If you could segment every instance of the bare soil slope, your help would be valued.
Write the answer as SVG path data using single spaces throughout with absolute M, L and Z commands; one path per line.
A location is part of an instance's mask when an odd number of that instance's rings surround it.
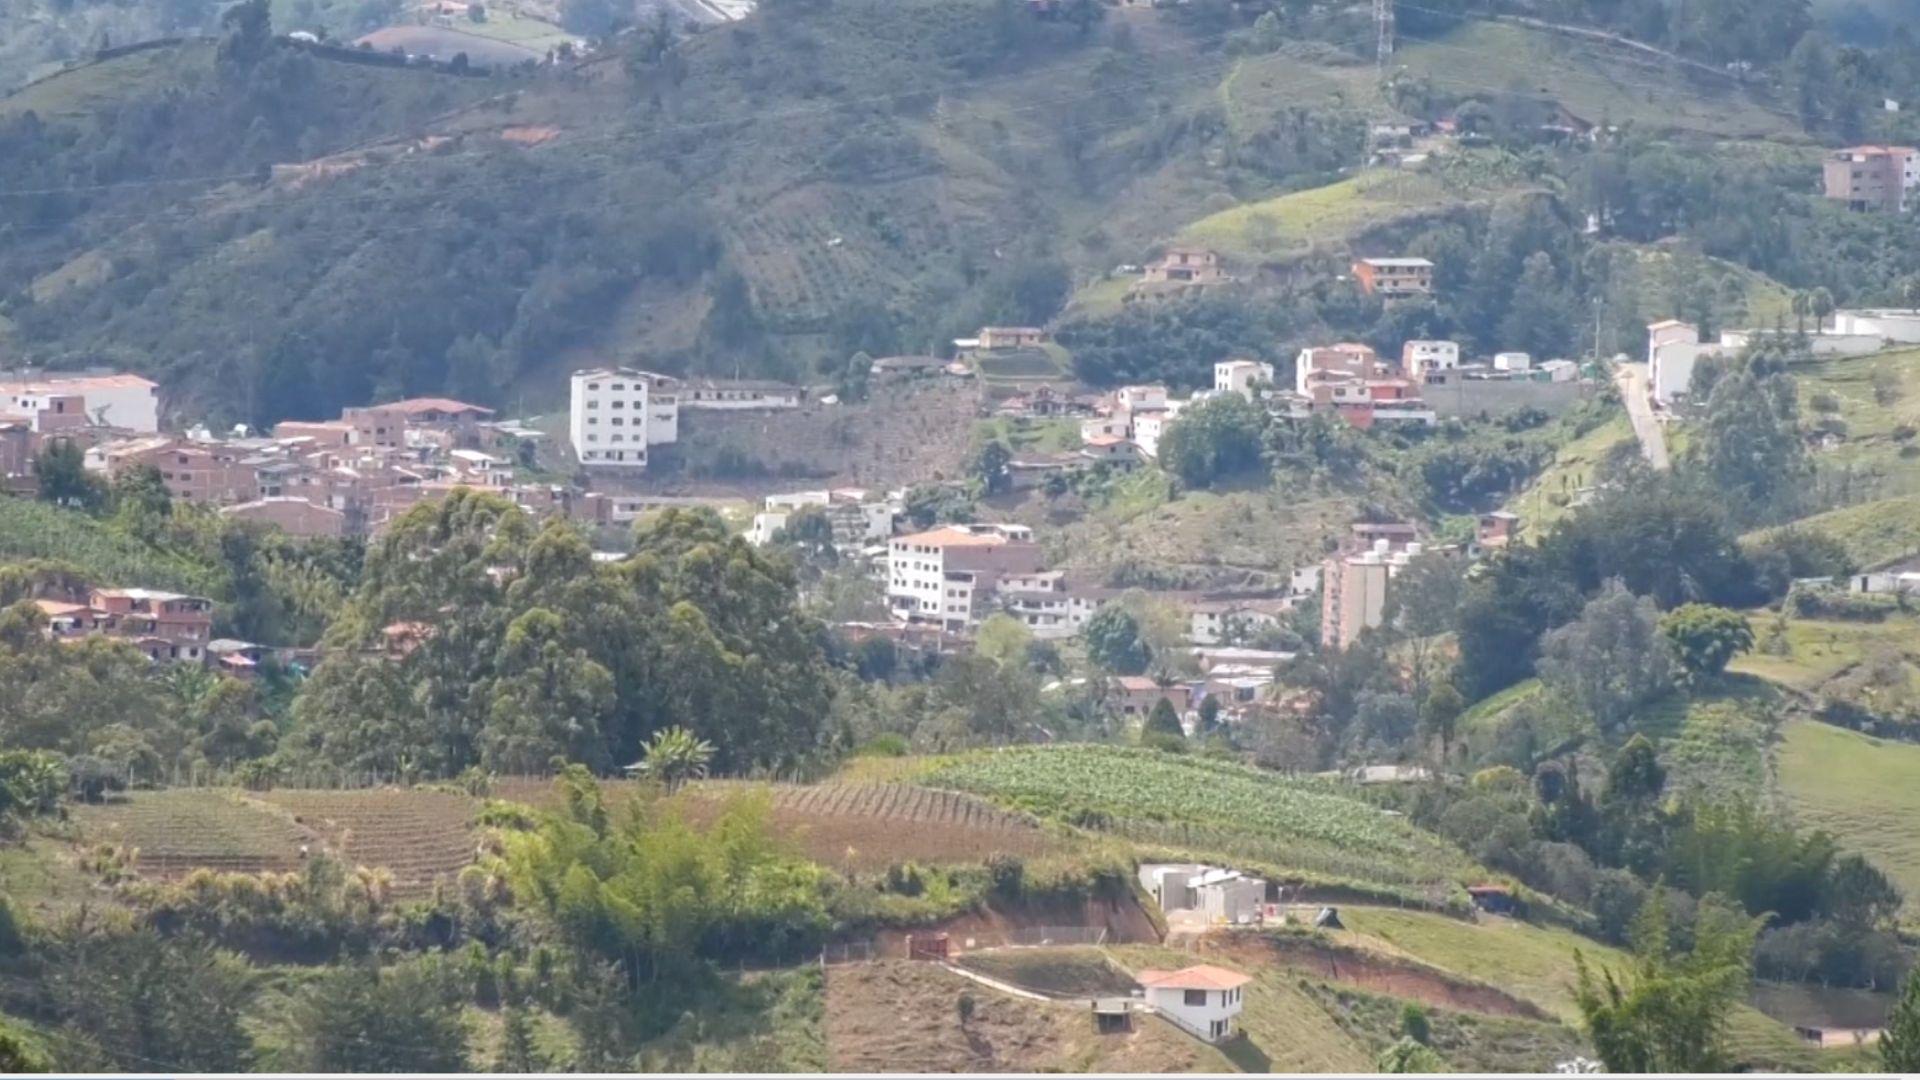
M 1157 1019 L 1141 1016 L 1130 1033 L 1096 1035 L 1091 1016 L 1079 1009 L 1002 995 L 929 963 L 885 961 L 871 965 L 832 968 L 827 975 L 826 1029 L 832 1069 L 851 1072 L 1002 1072 L 1081 1071 L 1147 1073 L 1231 1071 L 1231 1065 L 1215 1051 Z

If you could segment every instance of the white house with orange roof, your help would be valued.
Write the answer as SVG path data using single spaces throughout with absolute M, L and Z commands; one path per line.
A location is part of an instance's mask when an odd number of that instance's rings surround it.
M 1175 971 L 1143 970 L 1137 975 L 1146 1005 L 1197 1037 L 1216 1043 L 1230 1039 L 1234 1033 L 1234 1021 L 1244 1008 L 1243 989 L 1251 980 L 1249 976 L 1218 966 L 1202 964 Z

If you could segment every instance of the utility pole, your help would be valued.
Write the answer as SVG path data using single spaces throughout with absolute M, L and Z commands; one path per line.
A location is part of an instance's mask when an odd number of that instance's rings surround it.
M 1376 63 L 1379 74 L 1383 77 L 1392 54 L 1394 43 L 1394 0 L 1374 0 L 1373 5 L 1374 20 L 1376 25 Z

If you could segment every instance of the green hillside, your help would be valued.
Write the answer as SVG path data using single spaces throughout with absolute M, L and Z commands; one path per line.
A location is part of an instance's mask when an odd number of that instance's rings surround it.
M 1787 806 L 1803 825 L 1829 831 L 1847 848 L 1864 853 L 1903 889 L 1910 901 L 1920 894 L 1920 841 L 1909 829 L 1889 827 L 1890 823 L 1910 821 L 1920 809 L 1920 747 L 1873 738 L 1810 720 L 1788 724 L 1777 754 L 1778 785 Z
M 1838 542 L 1858 566 L 1871 569 L 1910 557 L 1920 550 L 1920 496 L 1902 495 L 1840 508 L 1797 520 L 1791 527 L 1828 536 Z M 1756 539 L 1773 530 L 1768 530 L 1756 535 Z

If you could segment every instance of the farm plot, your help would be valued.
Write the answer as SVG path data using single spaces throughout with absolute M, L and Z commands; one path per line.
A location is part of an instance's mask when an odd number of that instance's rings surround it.
M 712 820 L 724 805 L 724 796 L 758 790 L 769 792 L 774 828 L 810 859 L 840 868 L 871 869 L 906 861 L 934 864 L 981 862 L 996 854 L 1039 856 L 1059 850 L 1061 843 L 1027 817 L 1002 810 L 985 801 L 954 791 L 887 783 L 831 783 L 815 785 L 760 785 L 737 781 L 709 781 L 691 786 L 678 800 L 689 820 L 700 825 Z M 550 809 L 558 805 L 551 788 L 538 781 L 512 780 L 497 785 L 498 796 Z M 620 805 L 643 790 L 638 784 L 603 783 L 602 793 L 610 805 Z
M 1111 746 L 1067 745 L 1002 749 L 967 756 L 930 774 L 928 785 L 970 791 L 1043 816 L 1175 846 L 1242 856 L 1272 865 L 1361 880 L 1400 884 L 1448 882 L 1472 870 L 1463 855 L 1443 842 L 1378 809 L 1316 782 L 1295 780 L 1239 765 Z
M 478 804 L 467 796 L 442 792 L 384 789 L 359 791 L 284 790 L 268 793 L 260 797 L 291 815 L 297 823 L 315 832 L 326 846 L 350 864 L 385 868 L 392 871 L 396 896 L 418 896 L 428 894 L 436 879 L 450 879 L 474 858 L 477 840 L 473 825 Z
M 88 842 L 124 844 L 139 849 L 138 868 L 142 874 L 163 878 L 178 877 L 198 868 L 240 873 L 285 872 L 298 867 L 301 846 L 313 844 L 315 836 L 290 818 L 249 801 L 236 792 L 213 790 L 175 790 L 135 793 L 124 801 L 80 808 L 76 814 Z

